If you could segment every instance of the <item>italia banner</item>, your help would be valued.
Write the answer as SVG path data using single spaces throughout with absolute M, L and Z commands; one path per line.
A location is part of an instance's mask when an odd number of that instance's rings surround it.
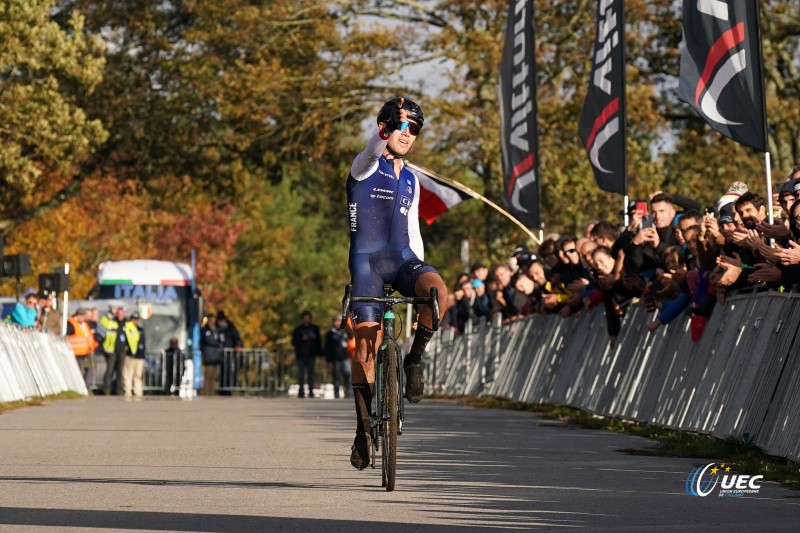
M 540 222 L 538 164 L 538 152 L 535 49 L 534 32 L 534 0 L 510 0 L 509 5 L 504 48 L 500 69 L 500 80 L 499 89 L 501 128 L 501 144 L 503 159 L 504 187 L 503 199 L 513 216 L 529 228 L 538 228 Z
M 752 0 L 683 0 L 683 44 L 681 51 L 679 98 L 689 104 L 714 130 L 740 143 L 767 152 L 767 140 L 762 61 L 760 50 L 759 2 Z
M 588 155 L 598 186 L 605 191 L 627 195 L 627 173 L 625 128 L 626 106 L 625 92 L 624 27 L 623 0 L 597 0 L 596 38 L 592 50 L 592 65 L 590 82 L 579 125 L 579 133 Z

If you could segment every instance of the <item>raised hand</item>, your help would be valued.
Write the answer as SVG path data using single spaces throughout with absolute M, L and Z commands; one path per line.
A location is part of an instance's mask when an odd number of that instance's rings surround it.
M 782 271 L 773 265 L 768 263 L 760 263 L 755 265 L 756 271 L 748 276 L 748 281 L 752 283 L 772 283 L 779 282 L 782 278 Z
M 777 239 L 783 239 L 791 236 L 791 233 L 787 227 L 782 223 L 769 224 L 769 223 L 765 221 L 760 223 L 755 228 L 766 237 Z
M 774 252 L 774 255 L 779 262 L 784 265 L 800 264 L 800 245 L 794 241 L 789 241 L 789 248 L 785 249 L 779 249 Z

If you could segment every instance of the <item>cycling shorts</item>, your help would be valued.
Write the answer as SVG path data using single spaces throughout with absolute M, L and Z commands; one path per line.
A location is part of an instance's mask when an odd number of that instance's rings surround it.
M 408 297 L 415 296 L 414 287 L 420 276 L 427 272 L 438 273 L 434 267 L 418 259 L 409 248 L 403 251 L 384 250 L 379 252 L 351 254 L 349 262 L 353 296 L 384 297 L 383 288 L 385 284 L 389 284 L 402 295 Z M 372 303 L 352 303 L 351 308 L 351 314 L 354 324 L 366 322 L 373 322 L 380 323 L 384 312 L 383 305 Z

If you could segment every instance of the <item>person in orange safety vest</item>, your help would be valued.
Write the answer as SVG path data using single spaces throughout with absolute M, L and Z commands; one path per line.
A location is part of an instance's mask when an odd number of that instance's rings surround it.
M 86 320 L 87 316 L 87 310 L 83 308 L 79 308 L 68 320 L 66 336 L 71 346 L 84 381 L 87 381 L 93 370 L 94 366 L 93 352 L 98 345 Z M 90 382 L 87 387 L 92 384 Z

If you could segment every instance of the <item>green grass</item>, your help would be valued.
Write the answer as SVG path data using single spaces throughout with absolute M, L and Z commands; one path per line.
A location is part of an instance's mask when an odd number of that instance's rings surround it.
M 791 489 L 800 490 L 800 465 L 786 459 L 766 454 L 757 446 L 751 442 L 733 438 L 720 439 L 711 436 L 688 432 L 671 430 L 645 424 L 600 416 L 572 407 L 561 405 L 531 404 L 490 396 L 483 397 L 459 397 L 454 399 L 463 404 L 475 407 L 506 409 L 533 412 L 546 419 L 560 421 L 588 429 L 598 429 L 614 431 L 641 437 L 655 441 L 655 445 L 642 449 L 624 449 L 619 451 L 630 454 L 708 459 L 733 466 L 735 471 L 754 475 L 759 474 L 764 475 L 765 480 L 777 482 Z
M 71 391 L 66 391 L 60 393 L 39 398 L 33 398 L 26 400 L 12 402 L 0 403 L 0 414 L 15 409 L 25 407 L 42 405 L 45 401 L 63 399 L 70 399 L 83 398 L 84 396 L 78 393 Z

